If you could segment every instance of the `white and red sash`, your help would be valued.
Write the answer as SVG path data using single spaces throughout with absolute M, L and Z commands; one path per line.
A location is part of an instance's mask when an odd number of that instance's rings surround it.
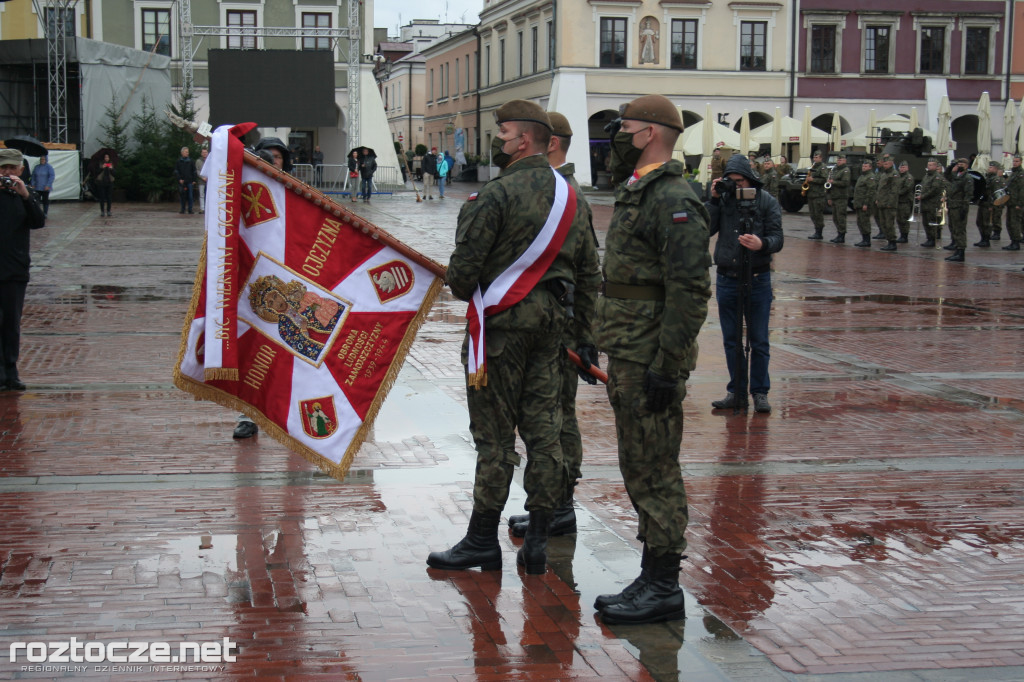
M 555 195 L 553 204 L 543 227 L 525 252 L 490 284 L 486 293 L 482 293 L 478 286 L 469 304 L 467 314 L 470 339 L 468 354 L 468 385 L 475 388 L 486 386 L 486 348 L 484 334 L 485 318 L 507 309 L 522 300 L 536 285 L 549 268 L 564 244 L 576 212 L 576 196 L 574 190 L 557 171 L 551 169 L 555 179 Z

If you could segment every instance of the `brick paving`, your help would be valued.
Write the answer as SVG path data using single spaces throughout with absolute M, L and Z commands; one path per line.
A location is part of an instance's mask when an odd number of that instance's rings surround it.
M 267 437 L 232 441 L 233 413 L 174 390 L 169 381 L 202 236 L 201 216 L 180 216 L 173 205 L 115 205 L 115 218 L 100 219 L 91 204 L 57 203 L 47 228 L 33 235 L 34 269 L 24 317 L 22 371 L 28 392 L 0 394 L 0 650 L 17 641 L 234 641 L 238 659 L 217 670 L 109 672 L 87 663 L 85 671 L 22 670 L 26 662 L 0 662 L 0 679 L 74 677 L 133 679 L 766 680 L 1024 680 L 1023 374 L 1021 368 L 1024 283 L 1017 254 L 969 247 L 966 264 L 944 263 L 945 251 L 903 245 L 895 255 L 809 241 L 807 213 L 785 216 L 787 245 L 776 261 L 772 341 L 772 415 L 711 413 L 727 381 L 714 303 L 701 337 L 700 365 L 689 381 L 682 457 L 690 499 L 689 557 L 681 577 L 689 618 L 682 623 L 608 628 L 593 615 L 593 598 L 632 579 L 638 560 L 635 519 L 617 470 L 613 420 L 602 387 L 581 386 L 578 403 L 586 451 L 577 536 L 551 540 L 551 571 L 527 577 L 514 568 L 514 539 L 502 535 L 505 558 L 502 572 L 439 573 L 425 568 L 425 555 L 460 538 L 468 518 L 474 464 L 459 357 L 465 306 L 446 294 L 439 299 L 346 482 L 335 482 Z M 446 263 L 465 186 L 455 185 L 444 202 L 399 197 L 351 206 L 433 258 Z M 594 195 L 595 221 L 603 243 L 611 197 Z M 525 495 L 517 484 L 506 512 L 519 513 Z

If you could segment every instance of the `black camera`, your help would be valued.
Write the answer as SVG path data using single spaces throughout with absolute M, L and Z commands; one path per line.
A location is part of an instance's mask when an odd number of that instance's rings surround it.
M 756 195 L 756 188 L 740 188 L 735 180 L 724 175 L 717 183 L 716 190 L 720 198 L 731 200 L 735 199 L 738 201 L 750 201 L 754 199 Z
M 17 187 L 16 182 L 14 178 L 10 176 L 0 176 L 0 189 L 9 192 L 14 193 L 17 191 Z

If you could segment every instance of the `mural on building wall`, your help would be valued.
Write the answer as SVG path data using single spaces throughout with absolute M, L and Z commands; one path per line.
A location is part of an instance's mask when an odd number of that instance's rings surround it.
M 640 49 L 639 64 L 659 64 L 660 24 L 656 18 L 648 16 L 640 21 L 639 43 Z

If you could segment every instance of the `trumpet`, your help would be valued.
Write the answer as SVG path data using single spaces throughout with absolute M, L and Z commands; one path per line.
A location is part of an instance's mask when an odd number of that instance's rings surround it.
M 829 171 L 828 176 L 824 184 L 824 188 L 826 191 L 830 190 L 832 186 L 833 168 L 830 168 Z
M 923 189 L 921 184 L 916 184 L 914 191 L 914 201 L 911 216 L 907 222 L 913 223 L 919 221 L 914 218 L 914 214 L 920 214 L 921 208 L 921 201 Z

